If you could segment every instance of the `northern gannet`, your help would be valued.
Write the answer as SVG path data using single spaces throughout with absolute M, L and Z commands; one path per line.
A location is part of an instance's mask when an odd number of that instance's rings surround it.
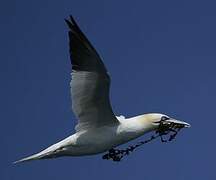
M 106 68 L 99 55 L 86 37 L 82 32 L 75 21 L 71 15 L 70 18 L 65 20 L 69 28 L 69 48 L 72 67 L 72 74 L 71 72 L 72 79 L 70 84 L 71 88 L 72 108 L 79 123 L 75 126 L 76 133 L 70 136 L 38 153 L 17 161 L 15 163 L 34 160 L 53 158 L 64 156 L 81 156 L 102 153 L 136 138 L 150 131 L 156 131 L 159 127 L 161 122 L 171 123 L 177 125 L 181 125 L 181 127 L 189 127 L 190 125 L 185 122 L 176 120 L 164 114 L 156 113 L 150 113 L 137 116 L 130 118 L 118 117 L 114 115 L 109 99 L 110 77 L 107 72 Z

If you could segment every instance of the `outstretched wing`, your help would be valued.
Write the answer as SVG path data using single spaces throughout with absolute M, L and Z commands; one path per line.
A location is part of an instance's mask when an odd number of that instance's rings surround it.
M 66 22 L 69 28 L 69 36 L 70 56 L 72 67 L 71 93 L 72 99 L 72 108 L 78 120 L 78 123 L 75 129 L 78 131 L 102 126 L 107 125 L 115 124 L 119 122 L 116 118 L 112 110 L 109 99 L 110 78 L 104 65 L 101 59 L 96 51 L 82 32 L 71 15 L 69 20 L 65 19 Z

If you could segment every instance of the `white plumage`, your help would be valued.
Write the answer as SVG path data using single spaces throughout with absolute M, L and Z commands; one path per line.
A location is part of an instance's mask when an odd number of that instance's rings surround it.
M 38 153 L 15 162 L 22 162 L 31 160 L 53 158 L 63 156 L 81 156 L 101 153 L 134 139 L 150 131 L 157 130 L 161 121 L 165 118 L 168 124 L 170 122 L 177 124 L 181 124 L 185 127 L 189 127 L 190 125 L 182 121 L 178 121 L 163 114 L 155 113 L 146 114 L 130 118 L 126 118 L 123 116 L 115 116 L 110 105 L 109 96 L 110 78 L 104 65 L 99 55 L 79 28 L 74 20 L 70 15 L 70 20 L 65 20 L 69 27 L 70 53 L 72 68 L 71 93 L 72 95 L 72 107 L 79 124 L 76 125 L 76 133 L 57 143 Z

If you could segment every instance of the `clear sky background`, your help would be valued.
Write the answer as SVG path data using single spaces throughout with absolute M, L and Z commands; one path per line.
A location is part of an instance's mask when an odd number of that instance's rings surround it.
M 57 180 L 61 179 L 70 180 L 102 179 L 106 180 L 115 179 L 122 179 L 126 180 L 137 179 L 153 180 L 157 179 L 164 180 L 170 179 L 181 180 L 215 180 L 216 142 L 215 138 L 216 114 L 216 20 L 215 1 L 183 0 L 179 1 L 155 0 L 151 1 L 135 0 L 90 0 L 67 0 L 55 1 L 51 0 L 23 1 L 13 0 L 15 1 L 1 1 L 0 10 L 0 83 L 0 113 L 1 127 L 0 134 L 1 139 L 0 154 L 0 180 L 30 180 L 46 179 Z M 117 116 L 121 114 L 128 117 L 149 112 L 162 112 L 190 123 L 193 127 L 182 131 L 172 143 L 164 144 L 157 140 L 139 149 L 119 163 L 102 160 L 100 155 L 85 157 L 72 157 L 38 161 L 15 165 L 10 164 L 14 161 L 37 152 L 62 139 L 74 132 L 75 118 L 71 110 L 71 104 L 69 86 L 71 70 L 68 49 L 67 28 L 63 19 L 70 14 L 74 16 L 103 59 L 112 77 L 111 98 L 114 111 Z M 141 139 L 145 139 L 144 135 Z

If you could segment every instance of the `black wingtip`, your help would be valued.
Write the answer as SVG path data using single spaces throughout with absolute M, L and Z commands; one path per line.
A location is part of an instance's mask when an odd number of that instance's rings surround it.
M 71 21 L 72 22 L 75 24 L 76 24 L 74 19 L 72 15 L 69 16 Z
M 69 20 L 68 19 L 64 19 L 67 25 L 70 29 L 72 29 L 72 25 L 73 26 Z
M 64 19 L 69 28 L 72 28 L 73 26 L 77 26 L 77 24 L 75 20 L 72 15 L 69 15 L 69 19 L 66 18 Z

